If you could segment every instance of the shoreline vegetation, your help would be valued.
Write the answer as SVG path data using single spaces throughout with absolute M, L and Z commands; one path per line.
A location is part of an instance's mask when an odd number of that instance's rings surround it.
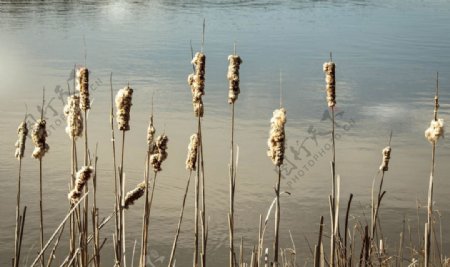
M 169 139 L 164 129 L 156 136 L 158 125 L 154 125 L 153 96 L 151 100 L 152 107 L 147 132 L 147 148 L 142 183 L 129 185 L 126 178 L 126 161 L 130 156 L 126 154 L 126 133 L 131 131 L 132 100 L 135 96 L 129 84 L 114 94 L 112 72 L 110 77 L 111 97 L 111 111 L 110 115 L 112 156 L 114 171 L 114 192 L 114 201 L 111 205 L 113 212 L 100 210 L 97 206 L 97 165 L 97 145 L 93 150 L 88 141 L 88 114 L 91 103 L 89 99 L 89 69 L 85 66 L 76 66 L 74 73 L 76 90 L 70 91 L 64 111 L 67 123 L 66 132 L 71 140 L 68 200 L 67 201 L 68 212 L 51 236 L 44 237 L 43 208 L 46 199 L 42 194 L 42 187 L 45 182 L 44 156 L 49 150 L 43 107 L 45 102 L 45 88 L 42 103 L 41 117 L 32 128 L 31 134 L 34 146 L 33 157 L 39 160 L 40 194 L 39 204 L 40 214 L 40 246 L 31 266 L 149 266 L 148 256 L 151 216 L 152 200 L 158 198 L 157 177 L 163 170 L 163 163 L 169 156 Z M 321 216 L 316 240 L 311 248 L 310 266 L 450 266 L 450 262 L 442 248 L 443 240 L 439 233 L 441 225 L 439 216 L 433 208 L 433 195 L 436 155 L 438 140 L 444 136 L 444 121 L 439 116 L 439 76 L 436 77 L 436 90 L 434 98 L 434 113 L 429 127 L 425 132 L 425 137 L 431 144 L 431 167 L 429 179 L 427 210 L 427 222 L 418 229 L 417 244 L 411 241 L 411 229 L 407 230 L 403 220 L 403 230 L 398 237 L 384 236 L 379 217 L 383 210 L 382 201 L 386 194 L 383 185 L 388 176 L 390 158 L 395 155 L 395 139 L 391 133 L 385 148 L 381 149 L 381 165 L 373 178 L 369 220 L 351 223 L 353 194 L 349 196 L 347 203 L 341 203 L 340 184 L 346 178 L 336 173 L 336 166 L 339 161 L 335 152 L 338 145 L 335 132 L 336 82 L 336 65 L 330 52 L 330 60 L 324 63 L 326 101 L 331 119 L 330 132 L 331 148 L 330 163 L 331 177 L 329 203 L 328 218 Z M 267 266 L 284 267 L 304 266 L 305 259 L 298 259 L 295 243 L 304 241 L 294 240 L 289 232 L 292 247 L 281 247 L 279 243 L 280 235 L 286 235 L 285 231 L 280 232 L 282 198 L 290 192 L 283 191 L 282 170 L 286 144 L 287 110 L 282 104 L 281 71 L 280 76 L 280 106 L 274 110 L 270 123 L 267 154 L 278 171 L 275 180 L 273 201 L 267 204 L 267 213 L 259 215 L 258 234 L 256 240 L 245 240 L 253 249 L 244 252 L 244 243 L 235 224 L 235 198 L 239 190 L 235 187 L 238 174 L 239 147 L 235 142 L 235 108 L 240 90 L 239 68 L 243 60 L 236 52 L 236 43 L 233 52 L 228 58 L 228 102 L 230 106 L 229 210 L 227 214 L 229 234 L 229 261 L 222 266 L 257 267 Z M 203 22 L 202 48 L 195 55 L 191 46 L 193 73 L 189 75 L 187 81 L 192 93 L 193 117 L 191 121 L 197 125 L 197 132 L 185 134 L 190 136 L 186 164 L 186 186 L 182 197 L 177 229 L 163 229 L 174 235 L 167 267 L 192 265 L 206 267 L 208 263 L 208 243 L 209 221 L 205 191 L 209 187 L 205 167 L 208 159 L 204 157 L 202 119 L 205 113 L 203 102 L 206 85 L 206 56 L 203 51 L 205 22 Z M 12 267 L 21 266 L 25 263 L 21 254 L 23 234 L 29 221 L 25 222 L 27 207 L 21 207 L 21 173 L 28 131 L 26 120 L 19 124 L 15 156 L 18 160 L 18 166 L 15 237 Z M 143 201 L 141 241 L 136 240 L 133 247 L 127 247 L 127 220 L 132 219 L 127 212 L 136 201 Z M 180 235 L 192 235 L 192 262 L 176 262 L 177 243 Z M 57 255 L 64 261 L 53 263 L 60 242 L 68 242 L 69 248 L 65 255 Z M 193 224 L 191 233 L 180 231 L 184 216 L 193 216 Z M 102 250 L 114 250 L 114 260 L 102 258 Z M 185 202 L 194 199 L 194 211 L 185 211 Z M 82 159 L 77 151 L 77 140 L 84 141 Z M 106 224 L 114 224 L 113 233 L 101 231 Z M 191 177 L 194 184 L 193 198 L 188 198 Z M 273 243 L 265 242 L 265 235 L 270 232 L 274 236 Z M 116 135 L 116 126 L 120 133 Z

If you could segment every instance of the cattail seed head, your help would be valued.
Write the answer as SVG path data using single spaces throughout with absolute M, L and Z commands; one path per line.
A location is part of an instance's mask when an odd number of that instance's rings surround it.
M 18 139 L 15 144 L 16 149 L 15 153 L 15 157 L 19 160 L 23 158 L 24 156 L 25 146 L 26 138 L 28 134 L 28 132 L 27 123 L 24 121 L 19 125 L 18 130 Z
M 336 103 L 335 94 L 335 63 L 333 62 L 325 62 L 323 65 L 323 71 L 325 72 L 326 76 L 325 81 L 326 79 L 326 85 L 327 99 L 328 107 L 334 107 Z
M 388 171 L 389 162 L 391 153 L 391 148 L 389 145 L 382 150 L 382 155 L 383 157 L 382 162 L 379 168 L 382 172 Z
M 195 171 L 196 169 L 197 151 L 198 151 L 199 139 L 197 134 L 193 134 L 190 138 L 190 142 L 188 148 L 188 153 L 186 161 L 186 169 L 190 170 L 191 171 Z
M 33 157 L 37 159 L 41 159 L 49 149 L 49 145 L 46 142 L 46 138 L 48 135 L 46 129 L 46 121 L 42 119 L 43 120 L 39 119 L 33 126 L 31 135 L 33 143 L 35 147 L 31 157 Z
M 163 134 L 159 136 L 158 137 L 156 141 L 156 152 L 150 156 L 150 162 L 155 172 L 158 172 L 162 170 L 161 165 L 163 161 L 167 158 L 168 154 L 166 151 L 167 149 L 168 137 Z
M 196 117 L 203 117 L 204 111 L 202 96 L 204 95 L 205 79 L 205 62 L 206 58 L 204 54 L 200 52 L 197 52 L 194 57 L 191 63 L 194 64 L 194 69 L 195 69 L 194 73 L 188 76 L 188 83 L 191 88 L 192 95 L 193 101 L 193 105 L 194 113 Z
M 283 107 L 279 109 L 277 109 L 273 112 L 273 116 L 271 120 L 271 124 L 270 135 L 268 141 L 268 145 L 269 149 L 267 153 L 271 159 L 274 165 L 279 166 L 283 165 L 285 146 L 285 131 L 286 115 L 286 111 Z
M 133 89 L 128 86 L 124 88 L 119 90 L 116 96 L 115 100 L 117 111 L 117 118 L 118 126 L 119 130 L 126 131 L 130 129 L 129 123 L 130 117 L 130 112 L 132 104 L 132 99 Z
M 80 102 L 80 106 L 83 111 L 90 109 L 89 90 L 89 71 L 87 68 L 83 67 L 77 70 L 76 75 L 76 80 L 77 84 L 76 85 L 77 89 L 80 93 L 81 100 Z
M 426 129 L 425 133 L 425 137 L 429 140 L 428 141 L 432 143 L 437 141 L 440 137 L 444 137 L 444 120 L 442 119 L 435 120 L 433 119 L 430 124 L 430 127 Z
M 67 98 L 67 103 L 64 108 L 64 114 L 66 118 L 67 124 L 65 130 L 66 132 L 72 140 L 76 140 L 77 138 L 82 136 L 83 128 L 83 119 L 81 110 L 80 105 L 80 97 L 77 95 L 72 95 Z
M 68 198 L 71 204 L 74 205 L 78 202 L 80 197 L 81 197 L 81 192 L 76 190 L 77 189 L 72 189 L 68 194 Z
M 238 98 L 240 91 L 239 82 L 240 84 L 239 71 L 240 65 L 242 62 L 241 58 L 237 55 L 229 55 L 228 59 L 229 63 L 228 69 L 227 78 L 229 81 L 229 86 L 228 103 L 231 104 L 235 102 Z
M 91 177 L 93 172 L 93 168 L 90 166 L 82 166 L 81 168 L 76 174 L 75 189 L 80 192 L 83 190 L 84 186 L 88 181 Z
M 146 187 L 146 185 L 145 181 L 141 183 L 137 185 L 137 187 L 127 193 L 124 200 L 124 208 L 128 210 L 129 206 L 134 204 L 134 202 L 144 195 Z

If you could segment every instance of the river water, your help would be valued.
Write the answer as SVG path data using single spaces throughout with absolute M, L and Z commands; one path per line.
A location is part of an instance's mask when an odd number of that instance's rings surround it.
M 382 228 L 390 253 L 395 255 L 404 217 L 414 234 L 417 230 L 417 212 L 421 232 L 426 215 L 425 205 L 431 161 L 431 147 L 423 135 L 433 115 L 433 100 L 438 70 L 441 101 L 440 117 L 450 120 L 450 3 L 446 1 L 394 0 L 372 1 L 304 1 L 296 0 L 200 1 L 196 0 L 106 1 L 24 1 L 0 2 L 0 103 L 1 111 L 0 196 L 0 266 L 8 266 L 13 253 L 15 206 L 18 165 L 13 153 L 17 126 L 23 118 L 27 105 L 30 119 L 38 117 L 42 88 L 46 88 L 46 114 L 48 125 L 50 150 L 43 160 L 44 172 L 43 190 L 45 238 L 48 238 L 67 212 L 67 197 L 70 172 L 70 141 L 64 131 L 63 107 L 67 85 L 72 86 L 71 71 L 74 65 L 87 65 L 91 72 L 92 109 L 89 114 L 89 145 L 92 151 L 98 143 L 98 202 L 101 217 L 109 215 L 112 209 L 114 186 L 109 121 L 110 99 L 109 73 L 113 72 L 113 87 L 116 91 L 128 84 L 135 89 L 131 119 L 131 130 L 127 134 L 124 166 L 129 190 L 143 179 L 146 129 L 154 93 L 155 126 L 158 134 L 165 132 L 169 137 L 168 157 L 157 180 L 150 226 L 150 258 L 156 267 L 167 264 L 188 172 L 184 168 L 189 136 L 196 131 L 196 121 L 192 111 L 191 94 L 185 78 L 192 72 L 190 41 L 195 52 L 201 48 L 203 18 L 206 22 L 204 49 L 207 57 L 205 108 L 203 123 L 207 212 L 209 220 L 208 262 L 214 266 L 224 266 L 228 259 L 228 166 L 230 151 L 231 108 L 227 103 L 227 58 L 236 43 L 236 52 L 244 59 L 241 68 L 241 93 L 236 104 L 236 142 L 239 147 L 239 163 L 237 180 L 235 237 L 243 239 L 247 259 L 250 248 L 256 243 L 260 213 L 265 215 L 274 196 L 275 170 L 266 153 L 270 118 L 273 110 L 280 106 L 280 72 L 282 88 L 282 103 L 288 115 L 285 169 L 281 188 L 292 194 L 282 197 L 281 247 L 292 246 L 289 236 L 290 230 L 297 249 L 297 262 L 312 264 L 307 239 L 313 247 L 316 241 L 320 216 L 325 216 L 325 231 L 329 233 L 328 196 L 331 190 L 329 163 L 331 157 L 329 132 L 331 127 L 325 100 L 323 62 L 329 61 L 330 51 L 337 66 L 337 124 L 336 167 L 341 179 L 341 215 L 351 192 L 354 194 L 351 223 L 369 221 L 371 186 L 381 160 L 381 150 L 388 144 L 389 134 L 393 130 L 391 162 L 384 183 L 385 195 L 380 213 Z M 22 203 L 27 209 L 22 258 L 24 264 L 33 260 L 39 245 L 39 163 L 31 157 L 32 145 L 29 139 L 23 164 Z M 448 200 L 450 155 L 448 139 L 438 142 L 434 198 L 441 220 L 445 255 L 450 247 L 450 206 Z M 191 185 L 177 254 L 178 266 L 191 264 L 193 241 L 193 189 Z M 127 213 L 127 248 L 131 251 L 135 240 L 140 241 L 142 201 L 138 201 Z M 102 263 L 107 266 L 113 263 L 111 222 L 100 233 L 107 240 L 102 252 Z M 61 262 L 66 254 L 67 242 L 64 238 L 54 262 Z M 270 248 L 273 235 L 273 221 L 269 220 L 266 246 Z M 78 142 L 78 151 L 83 152 L 82 140 Z

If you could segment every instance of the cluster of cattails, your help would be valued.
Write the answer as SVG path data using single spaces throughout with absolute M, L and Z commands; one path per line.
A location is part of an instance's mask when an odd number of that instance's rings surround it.
M 83 111 L 90 109 L 89 90 L 89 70 L 86 68 L 82 67 L 77 70 L 76 75 L 76 83 L 77 89 L 80 93 L 81 100 L 80 102 L 80 106 Z
M 240 83 L 239 75 L 239 71 L 240 65 L 242 62 L 241 58 L 237 55 L 229 55 L 228 59 L 229 63 L 227 75 L 227 79 L 229 80 L 229 85 L 228 102 L 229 104 L 233 104 L 238 98 L 238 96 L 240 92 L 239 81 Z
M 46 138 L 48 134 L 46 130 L 46 121 L 42 119 L 39 119 L 34 125 L 32 129 L 32 133 L 31 135 L 33 143 L 35 147 L 31 157 L 33 157 L 37 159 L 41 159 L 49 149 L 49 145 L 46 142 Z
M 163 161 L 167 158 L 168 154 L 166 151 L 167 149 L 168 137 L 163 134 L 159 136 L 158 137 L 156 141 L 156 149 L 155 153 L 150 156 L 150 162 L 152 165 L 155 172 L 158 172 L 162 170 L 161 165 Z
M 135 201 L 142 197 L 144 195 L 146 187 L 146 183 L 145 182 L 141 182 L 143 183 L 138 184 L 138 186 L 132 190 L 128 192 L 127 193 L 125 197 L 123 207 L 126 209 L 128 209 L 130 205 L 133 205 Z
M 383 157 L 382 162 L 379 168 L 382 172 L 388 171 L 389 162 L 391 153 L 391 148 L 389 145 L 382 150 L 382 155 Z
M 83 121 L 82 114 L 80 106 L 80 97 L 77 95 L 72 95 L 67 98 L 67 103 L 64 108 L 64 114 L 67 121 L 67 125 L 65 131 L 69 135 L 71 139 L 76 140 L 77 138 L 82 136 L 83 128 Z
M 273 112 L 273 116 L 271 119 L 271 124 L 270 135 L 268 141 L 268 145 L 269 149 L 267 153 L 271 159 L 274 165 L 279 166 L 283 164 L 285 148 L 285 131 L 286 115 L 286 111 L 283 107 L 279 109 L 277 109 Z
M 69 192 L 68 197 L 72 204 L 76 204 L 81 195 L 81 193 L 85 185 L 91 177 L 93 172 L 93 168 L 90 166 L 83 166 L 76 174 L 76 179 L 74 188 Z
M 130 112 L 132 104 L 132 99 L 133 89 L 128 86 L 124 88 L 119 90 L 116 96 L 115 100 L 117 111 L 116 117 L 118 124 L 118 128 L 122 131 L 126 131 L 130 130 L 129 122 L 130 120 Z
M 426 137 L 428 141 L 432 142 L 432 143 L 437 141 L 439 138 L 444 136 L 444 121 L 443 119 L 439 119 L 435 120 L 433 119 L 430 124 L 430 127 L 426 129 L 425 133 L 425 137 Z
M 193 106 L 196 117 L 203 117 L 204 110 L 203 105 L 202 96 L 204 95 L 205 79 L 205 64 L 206 56 L 201 52 L 197 52 L 191 62 L 195 67 L 195 72 L 188 76 L 188 84 L 190 85 L 193 99 Z
M 198 134 L 193 134 L 190 138 L 190 142 L 188 146 L 188 153 L 186 161 L 186 169 L 191 171 L 195 171 L 196 170 L 196 166 L 197 154 L 199 142 Z
M 25 146 L 26 138 L 28 134 L 28 132 L 27 123 L 24 121 L 19 125 L 18 130 L 18 139 L 15 144 L 16 149 L 15 153 L 15 157 L 19 160 L 23 158 L 24 156 Z
M 325 72 L 326 76 L 325 81 L 326 79 L 326 85 L 327 99 L 328 107 L 334 107 L 336 103 L 335 94 L 335 63 L 331 61 L 329 62 L 325 62 L 323 65 L 323 71 Z

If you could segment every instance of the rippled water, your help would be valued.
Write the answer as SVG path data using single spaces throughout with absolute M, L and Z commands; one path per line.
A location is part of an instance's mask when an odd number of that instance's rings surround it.
M 240 148 L 236 203 L 236 237 L 243 237 L 248 252 L 257 238 L 259 214 L 265 214 L 272 199 L 276 174 L 266 154 L 266 142 L 272 110 L 279 106 L 279 77 L 282 72 L 283 104 L 287 109 L 287 162 L 282 187 L 292 195 L 282 199 L 282 246 L 290 246 L 288 229 L 292 231 L 300 263 L 311 259 L 305 237 L 314 245 L 320 216 L 327 216 L 330 187 L 329 161 L 332 154 L 328 151 L 330 122 L 327 118 L 322 65 L 332 50 L 337 67 L 338 134 L 337 153 L 337 170 L 342 180 L 342 203 L 346 203 L 350 193 L 354 193 L 353 212 L 356 220 L 364 221 L 363 212 L 368 213 L 372 180 L 381 160 L 381 150 L 387 143 L 389 131 L 393 130 L 391 165 L 384 184 L 387 193 L 382 204 L 382 226 L 393 254 L 401 231 L 403 216 L 415 229 L 417 200 L 425 205 L 430 162 L 431 148 L 422 135 L 432 116 L 436 71 L 440 72 L 441 116 L 449 120 L 450 44 L 450 4 L 446 1 L 299 1 L 289 0 L 267 1 L 103 1 L 78 3 L 71 1 L 0 1 L 0 103 L 2 114 L 0 126 L 1 137 L 0 170 L 2 182 L 0 189 L 0 265 L 7 266 L 13 253 L 16 182 L 18 163 L 13 157 L 17 126 L 23 117 L 26 104 L 30 113 L 36 118 L 43 86 L 50 102 L 46 113 L 51 134 L 48 140 L 51 150 L 44 160 L 44 220 L 47 239 L 67 212 L 66 198 L 70 167 L 70 141 L 64 132 L 65 122 L 61 119 L 66 87 L 74 64 L 87 64 L 91 71 L 93 106 L 89 115 L 90 143 L 91 150 L 98 142 L 99 204 L 101 216 L 107 216 L 112 209 L 113 195 L 113 174 L 109 125 L 109 76 L 112 71 L 115 91 L 129 83 L 135 90 L 133 102 L 131 131 L 127 133 L 125 169 L 129 189 L 140 181 L 144 173 L 145 131 L 151 108 L 151 95 L 155 93 L 155 122 L 158 133 L 165 132 L 170 138 L 168 159 L 157 183 L 150 228 L 152 259 L 162 266 L 167 263 L 187 174 L 183 167 L 189 137 L 196 129 L 186 77 L 191 71 L 190 39 L 195 50 L 200 49 L 202 22 L 206 18 L 205 49 L 207 57 L 204 133 L 208 215 L 210 219 L 208 262 L 221 266 L 227 263 L 227 224 L 230 109 L 227 103 L 227 56 L 232 53 L 234 42 L 244 62 L 241 67 L 241 94 L 236 106 L 236 141 Z M 26 156 L 23 171 L 22 204 L 28 206 L 22 259 L 30 263 L 37 250 L 39 239 L 38 162 Z M 448 201 L 449 145 L 445 139 L 438 145 L 435 201 L 444 221 L 449 222 L 450 208 Z M 191 264 L 193 217 L 193 187 L 191 189 L 177 255 L 179 266 Z M 134 240 L 140 240 L 141 213 L 143 206 L 141 202 L 127 212 L 127 242 L 131 251 Z M 106 266 L 112 263 L 111 229 L 110 225 L 102 231 L 102 238 L 108 238 L 101 259 Z M 448 223 L 443 225 L 445 248 L 449 248 Z M 426 209 L 420 209 L 421 230 Z M 65 256 L 62 250 L 55 261 L 60 263 Z M 27 142 L 27 154 L 31 153 L 31 143 Z M 268 231 L 268 246 L 273 232 Z

